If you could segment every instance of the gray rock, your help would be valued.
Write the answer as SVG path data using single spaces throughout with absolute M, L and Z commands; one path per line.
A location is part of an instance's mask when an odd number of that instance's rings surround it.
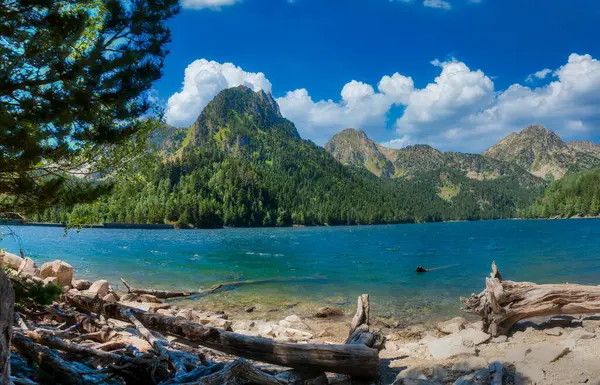
M 576 341 L 579 340 L 584 340 L 591 339 L 595 338 L 595 333 L 589 332 L 583 329 L 576 329 L 569 334 L 568 339 L 571 339 Z
M 485 368 L 477 371 L 473 373 L 459 377 L 454 383 L 454 385 L 484 385 L 488 383 L 488 379 L 490 375 L 489 369 Z
M 338 316 L 342 316 L 344 313 L 342 309 L 337 307 L 328 306 L 320 308 L 317 312 L 316 312 L 314 316 L 318 318 L 326 318 Z
M 505 335 L 499 335 L 493 339 L 493 342 L 498 343 L 503 343 L 507 341 L 508 339 L 509 338 Z
M 544 333 L 549 335 L 556 336 L 561 336 L 563 333 L 563 329 L 559 327 L 553 327 L 555 328 L 546 329 L 545 328 Z
M 421 369 L 415 368 L 408 368 L 404 370 L 403 370 L 397 375 L 396 379 L 417 379 L 426 380 L 427 376 L 425 375 Z
M 90 281 L 86 280 L 74 280 L 71 282 L 71 286 L 76 289 L 79 290 L 86 290 L 90 288 L 92 284 Z
M 538 343 L 540 344 L 533 345 L 530 352 L 526 354 L 526 360 L 528 363 L 533 362 L 543 366 L 555 361 L 562 357 L 570 351 L 569 348 L 563 345 L 547 343 Z
M 444 333 L 449 334 L 457 333 L 464 329 L 468 322 L 465 318 L 461 317 L 456 317 L 452 319 L 444 322 L 437 323 L 437 327 L 440 331 Z
M 515 367 L 514 385 L 530 385 L 534 384 L 539 385 L 544 385 L 545 375 L 543 371 L 539 366 L 535 364 L 525 363 L 519 363 Z
M 434 365 L 432 368 L 432 379 L 435 381 L 441 382 L 445 382 L 445 381 L 448 376 L 448 371 L 441 365 Z
M 470 357 L 465 359 L 459 360 L 452 365 L 452 371 L 470 372 L 484 368 L 487 368 L 488 365 L 487 360 L 481 357 Z
M 464 341 L 464 343 L 467 347 L 471 343 L 476 346 L 488 341 L 492 336 L 480 330 L 472 329 L 464 329 L 459 332 L 459 335 L 461 335 Z
M 517 346 L 506 352 L 506 361 L 514 363 L 521 362 L 525 361 L 525 358 L 527 354 L 531 352 L 531 346 L 524 344 Z
M 475 354 L 475 347 L 465 347 L 463 337 L 459 334 L 452 334 L 442 338 L 426 342 L 430 352 L 434 359 L 445 359 L 462 354 L 467 354 L 471 355 Z

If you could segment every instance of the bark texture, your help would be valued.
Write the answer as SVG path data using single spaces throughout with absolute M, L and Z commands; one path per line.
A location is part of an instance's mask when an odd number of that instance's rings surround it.
M 14 292 L 11 283 L 1 267 L 0 269 L 0 385 L 8 384 L 12 384 L 10 376 L 10 350 L 14 308 Z
M 460 298 L 464 305 L 463 310 L 470 313 L 479 315 L 482 319 L 484 324 L 484 331 L 494 336 L 505 334 L 520 320 L 538 316 L 593 314 L 600 313 L 600 286 L 590 286 L 574 284 L 544 284 L 540 285 L 528 282 L 503 281 L 494 263 L 491 276 L 486 279 L 486 287 L 484 291 L 469 298 Z
M 304 368 L 317 371 L 341 373 L 364 377 L 376 377 L 379 372 L 379 364 L 378 351 L 362 344 L 325 345 L 282 343 L 270 339 L 245 336 L 209 327 L 180 318 L 145 312 L 116 303 L 106 303 L 102 308 L 103 314 L 108 318 L 112 318 L 130 322 L 129 318 L 123 315 L 129 312 L 143 325 L 149 329 L 179 337 L 195 342 L 203 346 L 241 357 L 272 364 L 295 368 Z M 97 303 L 93 298 L 80 295 L 67 295 L 67 299 L 73 306 L 89 311 L 94 311 L 98 308 Z

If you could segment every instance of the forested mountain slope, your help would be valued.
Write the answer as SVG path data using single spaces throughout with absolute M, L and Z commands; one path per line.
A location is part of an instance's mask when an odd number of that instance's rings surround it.
M 311 142 L 300 138 L 293 123 L 282 117 L 273 98 L 261 91 L 254 92 L 244 86 L 221 91 L 202 112 L 183 138 L 180 130 L 169 128 L 164 137 L 170 145 L 159 142 L 160 154 L 155 168 L 116 186 L 112 194 L 91 205 L 79 205 L 70 210 L 58 208 L 44 214 L 40 219 L 55 221 L 77 220 L 86 223 L 118 222 L 129 223 L 175 223 L 180 227 L 324 225 L 393 223 L 469 219 L 505 218 L 515 216 L 518 208 L 528 206 L 541 192 L 541 182 L 534 177 L 530 184 L 518 183 L 518 177 L 512 176 L 484 181 L 469 177 L 448 165 L 430 172 L 415 173 L 411 178 L 379 178 L 366 170 L 341 164 L 327 151 Z M 175 143 L 180 143 L 180 148 L 174 150 Z

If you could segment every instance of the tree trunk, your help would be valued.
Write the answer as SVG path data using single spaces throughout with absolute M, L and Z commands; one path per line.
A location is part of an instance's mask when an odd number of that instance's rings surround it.
M 10 349 L 12 333 L 12 329 L 14 309 L 14 292 L 11 283 L 1 267 L 0 269 L 0 385 L 8 384 L 12 384 L 10 377 Z
M 505 334 L 519 321 L 523 319 L 540 316 L 591 314 L 600 313 L 600 286 L 591 286 L 572 284 L 546 284 L 540 285 L 528 282 L 502 281 L 495 268 L 490 278 L 486 278 L 486 289 L 481 293 L 468 298 L 460 298 L 464 305 L 463 310 L 481 316 L 484 323 L 484 331 L 494 336 Z
M 362 377 L 374 377 L 379 375 L 379 364 L 378 351 L 361 344 L 329 345 L 281 343 L 269 339 L 245 336 L 209 327 L 180 318 L 145 312 L 116 303 L 106 303 L 102 310 L 106 317 L 126 321 L 130 321 L 124 314 L 129 311 L 145 326 L 149 329 L 179 337 L 195 342 L 203 346 L 241 357 L 282 366 L 319 371 L 341 373 Z M 95 311 L 98 307 L 96 301 L 92 298 L 81 295 L 67 295 L 67 299 L 73 306 L 90 311 Z

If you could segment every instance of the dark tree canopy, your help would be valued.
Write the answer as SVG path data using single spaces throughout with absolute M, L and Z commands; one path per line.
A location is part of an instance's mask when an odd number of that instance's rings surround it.
M 113 147 L 131 139 L 144 123 L 140 118 L 150 110 L 149 91 L 153 81 L 160 78 L 170 33 L 164 22 L 179 11 L 177 0 L 3 0 L 0 4 L 0 211 L 28 211 L 54 204 L 64 198 L 64 189 L 69 175 L 93 173 Z M 77 200 L 77 194 L 68 194 Z

